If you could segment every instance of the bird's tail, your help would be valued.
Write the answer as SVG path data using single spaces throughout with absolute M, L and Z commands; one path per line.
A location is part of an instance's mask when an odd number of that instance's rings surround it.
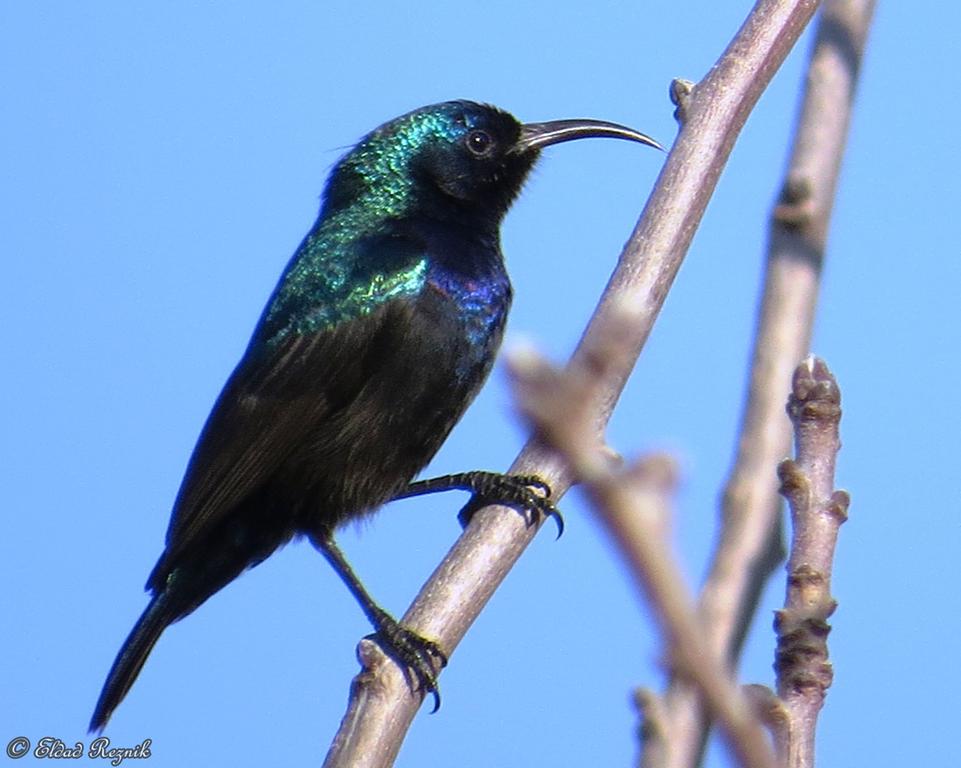
M 148 656 L 165 628 L 178 617 L 170 612 L 168 595 L 162 592 L 154 597 L 140 617 L 121 648 L 110 670 L 96 706 L 89 727 L 90 732 L 101 732 L 115 709 L 124 698 L 139 674 Z

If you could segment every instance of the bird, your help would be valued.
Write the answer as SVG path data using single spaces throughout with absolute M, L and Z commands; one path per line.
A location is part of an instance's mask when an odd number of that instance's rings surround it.
M 91 732 L 100 732 L 130 689 L 163 631 L 290 540 L 304 536 L 326 557 L 357 599 L 389 653 L 414 672 L 425 690 L 437 693 L 431 656 L 447 661 L 435 643 L 404 628 L 371 598 L 335 543 L 334 532 L 343 524 L 370 514 L 392 499 L 459 487 L 477 497 L 556 516 L 548 487 L 537 478 L 473 472 L 413 482 L 439 448 L 489 375 L 504 329 L 513 294 L 500 246 L 499 226 L 545 146 L 588 137 L 608 137 L 659 147 L 649 136 L 617 123 L 584 119 L 521 124 L 512 114 L 488 104 L 459 100 L 422 107 L 387 122 L 365 136 L 335 164 L 328 178 L 318 217 L 288 263 L 262 313 L 243 356 L 225 384 L 199 436 L 174 503 L 163 552 L 145 583 L 150 602 L 126 639 L 109 672 L 89 725 Z

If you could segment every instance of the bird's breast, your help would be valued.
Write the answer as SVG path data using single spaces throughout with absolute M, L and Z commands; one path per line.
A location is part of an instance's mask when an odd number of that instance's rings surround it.
M 431 306 L 438 322 L 447 325 L 459 338 L 461 349 L 458 376 L 477 376 L 477 368 L 489 369 L 500 343 L 511 302 L 511 286 L 505 273 L 481 276 L 457 274 L 443 269 L 432 269 L 428 275 L 423 296 L 425 305 Z

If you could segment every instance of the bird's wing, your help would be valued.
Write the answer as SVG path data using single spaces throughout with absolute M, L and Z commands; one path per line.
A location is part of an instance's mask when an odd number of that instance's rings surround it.
M 397 313 L 406 311 L 409 292 L 385 291 L 368 310 L 311 333 L 298 332 L 293 326 L 261 321 L 249 349 L 227 382 L 207 420 L 190 461 L 176 501 L 167 534 L 166 549 L 147 586 L 166 576 L 167 565 L 176 561 L 180 553 L 222 523 L 242 500 L 258 490 L 306 440 L 322 440 L 323 425 L 359 396 L 377 363 L 375 339 L 398 325 Z M 381 259 L 388 248 L 393 264 L 406 260 L 413 263 L 425 256 L 419 243 L 395 239 L 374 244 Z M 323 309 L 338 314 L 342 309 L 328 295 Z M 351 294 L 344 293 L 342 301 L 353 301 Z
M 377 319 L 369 316 L 308 336 L 289 336 L 268 358 L 242 360 L 225 385 L 200 435 L 178 495 L 167 535 L 166 559 L 171 560 L 184 548 L 216 526 L 247 496 L 255 491 L 277 471 L 294 447 L 298 447 L 363 386 L 364 354 L 359 342 L 363 335 L 349 325 L 372 325 Z M 318 378 L 308 382 L 310 372 Z

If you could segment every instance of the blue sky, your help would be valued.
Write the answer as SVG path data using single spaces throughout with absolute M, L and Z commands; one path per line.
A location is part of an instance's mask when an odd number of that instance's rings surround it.
M 751 3 L 671 1 L 519 4 L 494 0 L 476 7 L 436 3 L 6 3 L 0 9 L 0 170 L 0 331 L 6 363 L 1 381 L 0 471 L 6 498 L 0 549 L 4 651 L 0 665 L 0 738 L 81 740 L 106 671 L 146 600 L 141 586 L 159 554 L 173 498 L 203 419 L 243 348 L 280 271 L 314 218 L 327 171 L 355 140 L 387 118 L 449 97 L 491 101 L 527 120 L 588 116 L 626 122 L 669 144 L 676 130 L 666 92 L 672 76 L 700 79 L 733 34 Z M 938 87 L 955 67 L 957 9 L 939 8 L 937 25 L 923 4 L 881 3 L 872 32 L 833 224 L 813 350 L 828 360 L 844 391 L 839 483 L 853 499 L 838 551 L 831 651 L 836 673 L 818 733 L 821 765 L 939 764 L 953 751 L 961 674 L 953 660 L 961 607 L 955 573 L 960 543 L 956 384 L 959 375 L 957 101 Z M 627 765 L 636 752 L 630 688 L 660 685 L 659 645 L 626 580 L 576 491 L 564 499 L 568 533 L 540 535 L 457 651 L 442 678 L 443 708 L 416 720 L 397 765 Z M 118 746 L 153 739 L 151 766 L 319 764 L 343 712 L 358 638 L 370 631 L 358 607 L 323 559 L 306 544 L 294 544 L 244 576 L 164 635 L 107 733 Z M 768 216 L 784 165 L 807 43 L 783 67 L 746 127 L 610 429 L 610 442 L 626 455 L 667 448 L 679 457 L 683 473 L 674 534 L 692 585 L 699 583 L 714 534 L 718 493 L 730 464 L 742 399 Z M 625 143 L 595 141 L 550 148 L 504 225 L 503 244 L 517 294 L 507 341 L 523 336 L 563 360 L 576 342 L 663 161 L 657 153 Z M 340 541 L 375 596 L 400 614 L 458 533 L 459 498 L 451 495 L 396 504 L 362 527 L 345 529 Z M 507 466 L 524 440 L 500 368 L 425 474 Z M 780 576 L 767 592 L 741 668 L 745 682 L 772 682 L 772 613 L 784 596 Z

